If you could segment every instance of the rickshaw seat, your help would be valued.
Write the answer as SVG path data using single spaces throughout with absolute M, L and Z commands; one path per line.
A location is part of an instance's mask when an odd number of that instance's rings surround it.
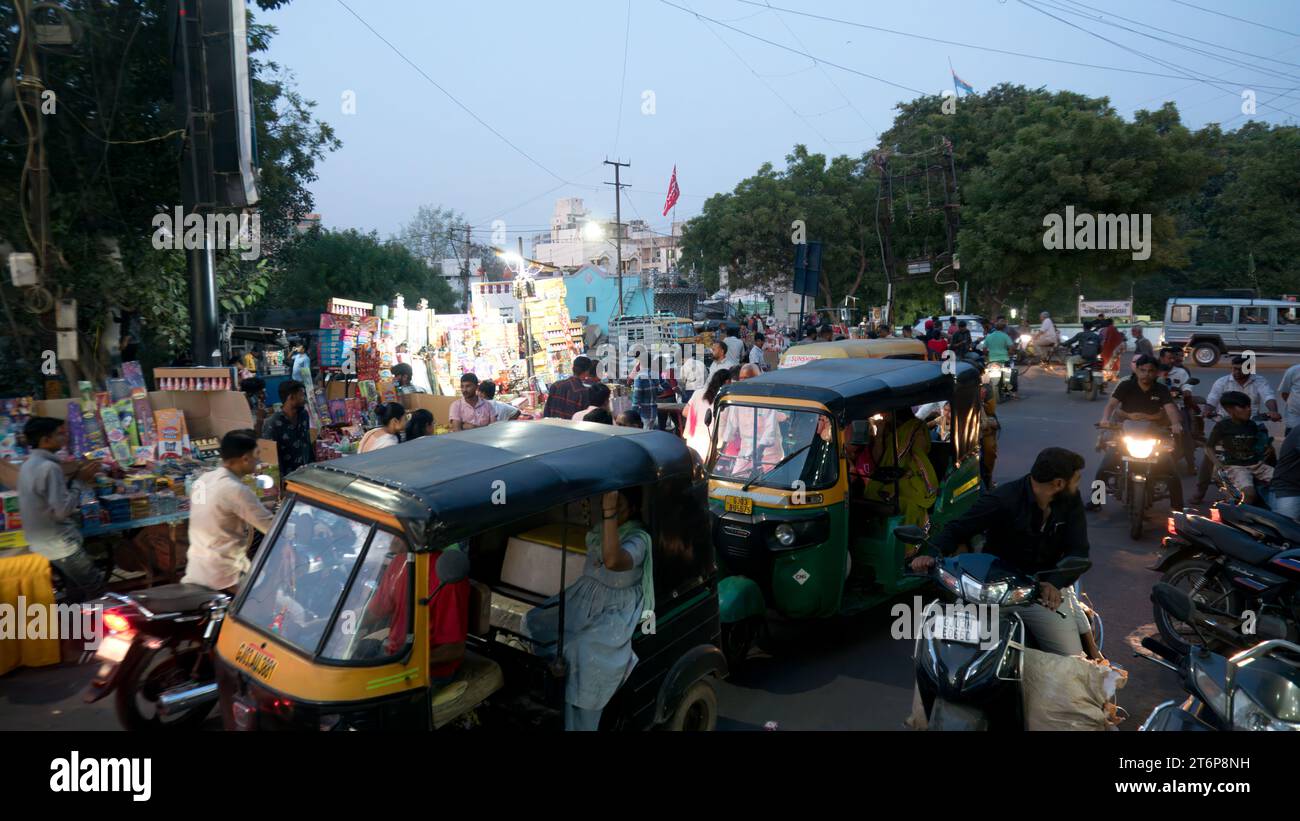
M 582 575 L 586 551 L 584 530 L 572 525 L 567 528 L 562 524 L 550 524 L 510 537 L 507 542 L 500 578 L 501 583 L 546 597 L 560 593 L 560 558 L 558 554 L 562 541 L 566 549 L 564 557 L 566 587 Z
M 431 709 L 433 727 L 439 728 L 473 709 L 504 685 L 504 675 L 499 665 L 491 659 L 467 650 L 457 674 L 432 700 Z
M 534 605 L 497 593 L 492 593 L 490 599 L 490 623 L 492 627 L 514 634 L 522 634 L 522 624 L 526 613 L 533 609 Z

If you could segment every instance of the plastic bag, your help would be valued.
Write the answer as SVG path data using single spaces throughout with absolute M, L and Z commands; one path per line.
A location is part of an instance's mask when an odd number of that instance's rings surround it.
M 1094 662 L 1081 655 L 1063 656 L 1026 648 L 1025 652 L 1022 687 L 1027 730 L 1074 730 L 1097 731 L 1110 729 L 1119 721 L 1119 711 L 1114 707 L 1117 691 L 1127 683 L 1127 671 L 1113 667 L 1107 662 Z

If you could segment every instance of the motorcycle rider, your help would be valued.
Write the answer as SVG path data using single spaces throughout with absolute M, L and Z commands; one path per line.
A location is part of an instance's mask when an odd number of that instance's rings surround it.
M 1073 376 L 1075 367 L 1081 364 L 1090 363 L 1098 359 L 1102 348 L 1102 341 L 1100 336 L 1094 329 L 1092 321 L 1085 321 L 1082 330 L 1063 343 L 1071 354 L 1066 360 L 1067 383 Z
M 189 535 L 188 564 L 182 582 L 198 584 L 233 594 L 240 579 L 251 565 L 248 555 L 248 525 L 265 535 L 275 517 L 241 479 L 256 471 L 258 441 L 251 430 L 236 430 L 223 435 L 220 444 L 221 466 L 200 476 L 193 485 Z
M 981 533 L 986 537 L 981 551 L 997 557 L 1029 575 L 1054 568 L 1066 557 L 1088 558 L 1087 524 L 1078 488 L 1085 462 L 1082 456 L 1064 448 L 1049 447 L 1039 453 L 1029 474 L 984 493 L 967 512 L 951 521 L 931 543 L 944 557 L 970 546 L 973 538 Z M 1071 587 L 1063 591 L 1047 581 L 1039 582 L 1039 602 L 1022 609 L 1019 614 L 1041 650 L 1071 656 L 1086 651 L 1090 658 L 1101 658 L 1088 620 Z M 920 555 L 910 561 L 913 572 L 922 572 L 936 565 L 936 556 Z
M 949 342 L 949 347 L 955 354 L 958 358 L 962 358 L 973 350 L 973 339 L 966 320 L 959 320 L 956 325 L 956 330 L 953 332 Z
M 1181 402 L 1177 402 L 1183 424 L 1183 435 L 1180 441 L 1180 455 L 1185 461 L 1190 475 L 1196 472 L 1195 454 L 1196 446 L 1194 422 L 1196 403 L 1190 384 L 1191 375 L 1183 365 L 1181 349 L 1166 347 L 1160 350 L 1158 368 L 1160 377 L 1176 399 L 1181 397 Z
M 1247 358 L 1241 355 L 1233 356 L 1231 373 L 1217 380 L 1212 386 L 1202 410 L 1204 417 L 1218 421 L 1224 419 L 1229 415 L 1219 400 L 1226 392 L 1237 391 L 1244 393 L 1251 398 L 1251 415 L 1266 414 L 1271 421 L 1281 421 L 1274 392 L 1267 379 L 1257 373 L 1246 373 Z M 1211 481 L 1212 468 L 1208 458 L 1203 458 L 1198 474 L 1197 489 L 1193 504 L 1202 502 Z
M 1150 421 L 1162 424 L 1167 421 L 1174 437 L 1180 437 L 1183 430 L 1181 418 L 1168 388 L 1156 379 L 1157 368 L 1155 360 L 1144 356 L 1136 361 L 1133 375 L 1118 384 L 1103 411 L 1101 421 L 1102 426 L 1109 425 L 1113 417 L 1122 420 Z M 1157 469 L 1167 480 L 1171 509 L 1178 510 L 1183 507 L 1183 491 L 1180 479 L 1169 453 L 1165 452 L 1158 457 Z M 1118 448 L 1106 448 L 1105 456 L 1094 477 L 1100 481 L 1116 471 L 1123 459 Z M 1100 505 L 1091 501 L 1086 506 L 1089 511 L 1097 510 Z

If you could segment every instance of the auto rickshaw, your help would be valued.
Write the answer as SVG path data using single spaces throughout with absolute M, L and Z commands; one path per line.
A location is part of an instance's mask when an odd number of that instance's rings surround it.
M 905 520 L 897 486 L 903 473 L 895 467 L 873 471 L 874 499 L 862 491 L 871 485 L 851 478 L 850 447 L 888 446 L 888 437 L 897 435 L 895 411 L 943 401 L 950 407 L 948 439 L 930 443 L 929 459 L 937 479 L 936 500 L 927 517 L 936 529 L 969 508 L 979 495 L 979 371 L 959 362 L 954 373 L 945 373 L 942 363 L 888 359 L 823 359 L 727 385 L 719 392 L 709 464 L 709 503 L 722 578 L 719 587 L 724 652 L 733 666 L 743 660 L 764 626 L 768 607 L 793 620 L 860 613 L 924 583 L 903 573 L 906 548 L 892 533 Z
M 926 348 L 918 339 L 886 338 L 881 339 L 856 339 L 792 345 L 781 356 L 778 368 L 790 368 L 823 359 L 899 359 L 926 360 Z
M 707 487 L 701 464 L 679 438 L 664 432 L 556 420 L 504 424 L 448 435 L 427 437 L 378 451 L 309 465 L 288 476 L 286 499 L 220 631 L 215 655 L 222 717 L 227 729 L 434 729 L 469 725 L 550 728 L 562 726 L 566 670 L 563 591 L 583 574 L 588 529 L 601 521 L 600 495 L 614 490 L 637 495 L 643 527 L 650 536 L 654 607 L 644 611 L 631 641 L 636 663 L 600 716 L 600 729 L 713 729 L 717 714 L 716 680 L 727 674 L 719 643 L 717 569 L 708 533 Z M 431 606 L 454 578 L 431 584 L 431 567 L 453 549 L 468 554 L 468 626 L 464 659 L 454 677 L 431 697 Z M 548 643 L 526 633 L 524 621 L 533 608 L 558 608 L 559 638 Z

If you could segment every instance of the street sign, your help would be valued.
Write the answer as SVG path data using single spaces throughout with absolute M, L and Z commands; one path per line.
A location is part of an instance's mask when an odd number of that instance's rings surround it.
M 1095 316 L 1099 314 L 1110 316 L 1132 317 L 1133 300 L 1079 300 L 1078 305 L 1078 316 Z
M 821 261 L 822 243 L 818 242 L 809 242 L 796 245 L 796 253 L 794 271 L 793 291 L 803 296 L 816 296 L 819 290 Z

